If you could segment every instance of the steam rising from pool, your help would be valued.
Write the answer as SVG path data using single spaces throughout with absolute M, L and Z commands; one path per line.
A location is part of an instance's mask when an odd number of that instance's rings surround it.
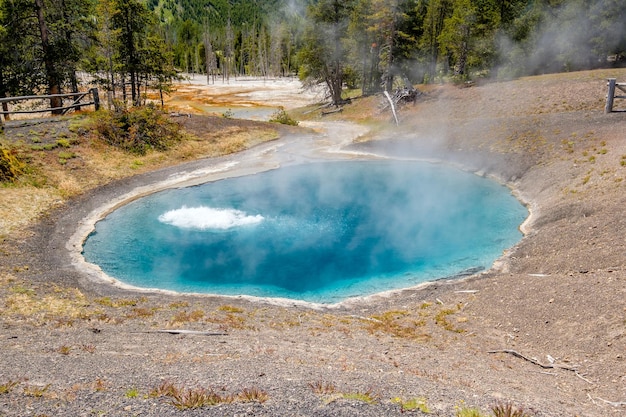
M 163 223 L 186 229 L 193 229 L 204 230 L 211 229 L 224 230 L 232 228 L 260 223 L 265 219 L 260 215 L 255 215 L 251 216 L 241 210 L 229 209 L 220 209 L 202 206 L 198 207 L 184 207 L 168 211 L 160 216 L 158 220 Z
M 392 161 L 346 161 L 296 165 L 249 176 L 225 179 L 203 185 L 163 191 L 134 201 L 116 210 L 99 222 L 84 244 L 83 255 L 87 261 L 98 265 L 107 274 L 132 286 L 188 292 L 287 298 L 322 303 L 334 303 L 353 297 L 413 286 L 426 281 L 487 268 L 522 236 L 518 228 L 528 213 L 506 188 L 492 181 L 448 167 L 424 163 Z

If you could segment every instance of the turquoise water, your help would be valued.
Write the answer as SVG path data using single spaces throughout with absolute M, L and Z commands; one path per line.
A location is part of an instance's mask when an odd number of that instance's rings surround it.
M 83 251 L 86 261 L 99 265 L 107 274 L 133 286 L 187 292 L 288 298 L 323 303 L 331 303 L 388 290 L 409 287 L 426 281 L 458 274 L 468 269 L 489 268 L 505 249 L 520 241 L 519 226 L 528 213 L 506 188 L 492 181 L 448 167 L 418 162 L 361 161 L 316 163 L 287 167 L 250 176 L 228 179 L 193 187 L 163 191 L 127 204 L 100 221 L 85 243 Z

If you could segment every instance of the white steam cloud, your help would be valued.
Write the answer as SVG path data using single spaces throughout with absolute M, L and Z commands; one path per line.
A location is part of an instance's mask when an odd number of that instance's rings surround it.
M 188 207 L 184 206 L 178 209 L 171 210 L 159 216 L 158 220 L 163 223 L 177 227 L 187 229 L 210 230 L 210 229 L 225 230 L 237 227 L 256 224 L 263 221 L 264 217 L 260 215 L 248 215 L 246 212 L 234 209 L 220 209 L 202 206 L 198 207 Z

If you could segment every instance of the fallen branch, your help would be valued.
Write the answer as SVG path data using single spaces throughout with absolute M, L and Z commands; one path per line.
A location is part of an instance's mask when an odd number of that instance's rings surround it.
M 596 397 L 596 399 L 600 400 L 610 405 L 615 407 L 626 406 L 626 402 L 617 402 L 609 401 L 599 397 Z
M 396 124 L 397 125 L 399 125 L 399 123 L 395 108 L 395 105 L 391 97 L 388 92 L 385 89 L 384 94 L 388 100 L 389 104 L 390 104 L 392 111 Z
M 570 371 L 574 372 L 577 377 L 590 384 L 595 384 L 581 375 L 575 367 L 571 367 L 566 365 L 554 363 L 552 362 L 549 364 L 544 364 L 533 358 L 530 358 L 523 355 L 516 351 L 512 350 L 504 349 L 506 350 L 495 350 L 487 352 L 489 353 L 507 353 L 532 363 L 544 369 L 561 369 Z M 550 355 L 549 358 L 553 358 Z M 552 361 L 554 359 L 549 359 Z
M 505 349 L 503 350 L 497 350 L 487 351 L 491 354 L 498 353 L 505 353 L 510 354 L 519 358 L 523 359 L 540 367 L 544 369 L 562 369 L 572 371 L 578 375 L 577 369 L 575 367 L 571 367 L 566 365 L 553 363 L 548 364 L 544 364 L 533 358 L 528 358 L 530 357 L 525 356 L 514 350 Z
M 381 320 L 373 318 L 360 316 L 356 315 L 350 315 L 350 317 L 355 318 L 361 320 L 374 322 L 379 323 L 383 323 Z
M 343 110 L 343 108 L 339 108 L 337 109 L 326 111 L 322 111 L 321 114 L 323 116 L 332 114 L 342 112 Z
M 229 334 L 222 332 L 216 332 L 200 331 L 180 329 L 170 329 L 172 330 L 164 329 L 159 330 L 139 332 L 137 333 L 163 333 L 176 335 L 181 334 L 195 335 L 212 336 L 226 336 Z

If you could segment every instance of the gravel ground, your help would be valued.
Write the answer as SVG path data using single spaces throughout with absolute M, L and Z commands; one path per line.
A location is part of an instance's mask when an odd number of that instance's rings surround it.
M 410 400 L 427 405 L 430 416 L 453 416 L 475 406 L 487 416 L 492 405 L 511 404 L 535 416 L 619 416 L 626 415 L 626 221 L 622 212 L 626 202 L 626 113 L 603 114 L 606 76 L 626 77 L 624 70 L 547 76 L 462 88 L 438 85 L 427 90 L 418 104 L 401 109 L 401 124 L 349 145 L 349 151 L 442 160 L 507 183 L 532 212 L 523 229 L 527 235 L 487 272 L 461 279 L 438 281 L 422 287 L 326 307 L 235 298 L 136 292 L 105 283 L 76 268 L 66 244 L 86 216 L 138 187 L 167 180 L 172 175 L 236 161 L 252 161 L 302 143 L 314 149 L 331 139 L 305 131 L 236 155 L 152 172 L 113 182 L 50 211 L 31 227 L 31 235 L 9 236 L 1 245 L 0 415 L 5 416 L 148 416 L 365 416 L 424 415 L 425 409 L 408 410 Z M 210 391 L 219 404 L 185 409 Z M 325 116 L 326 123 L 342 115 Z M 209 334 L 180 333 L 181 329 Z

